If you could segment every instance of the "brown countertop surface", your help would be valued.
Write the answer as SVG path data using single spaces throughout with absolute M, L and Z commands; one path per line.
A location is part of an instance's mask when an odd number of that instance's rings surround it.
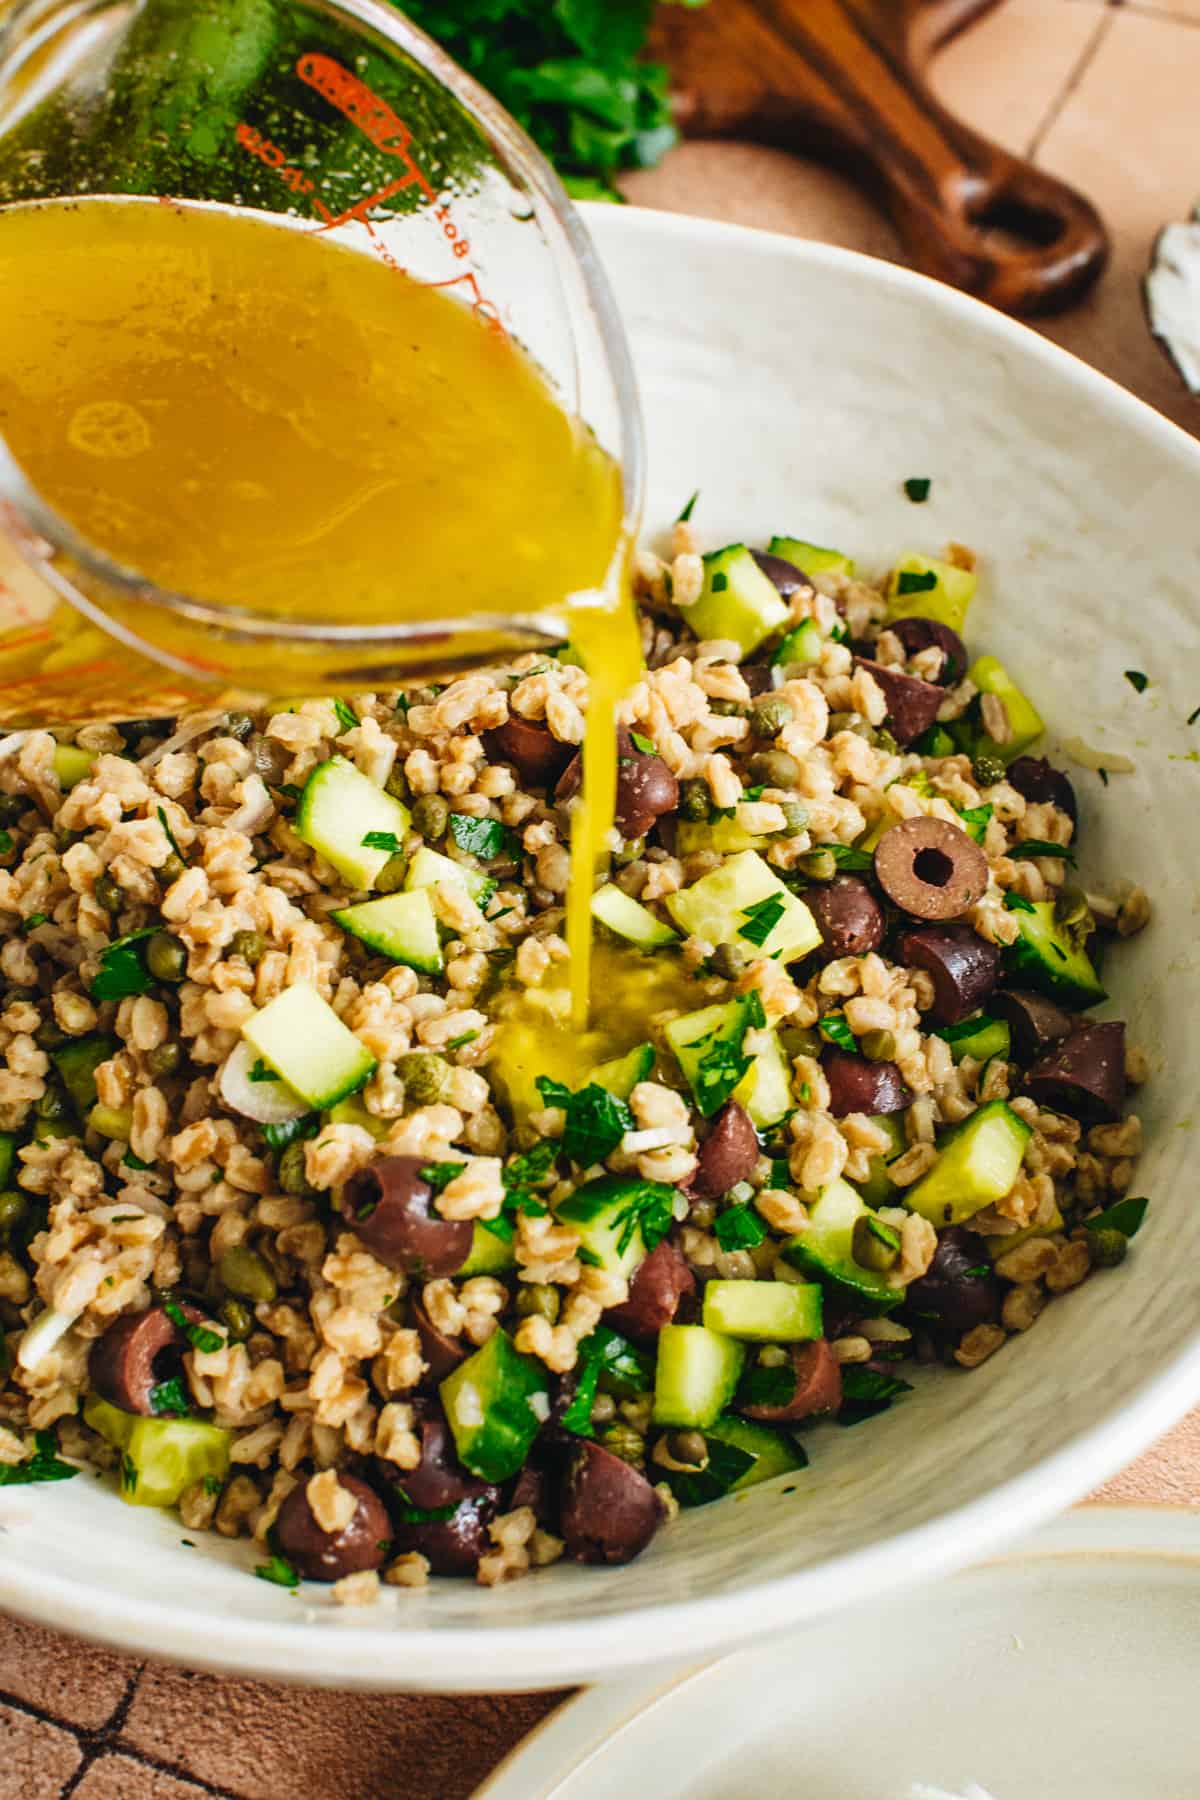
M 205 1794 L 257 1800 L 464 1800 L 506 1752 L 555 1704 L 557 1696 L 439 1699 L 317 1693 L 150 1666 L 0 1617 L 0 1800 L 51 1800 L 68 1792 L 86 1800 L 198 1800 Z M 941 54 L 933 82 L 947 102 L 987 133 L 1089 191 L 1110 224 L 1114 264 L 1084 305 L 1044 328 L 1057 339 L 1193 431 L 1200 415 L 1145 330 L 1139 286 L 1153 238 L 1164 222 L 1187 217 L 1200 191 L 1194 100 L 1200 90 L 1200 0 L 1009 0 Z M 898 254 L 891 230 L 844 179 L 786 156 L 746 146 L 692 144 L 677 150 L 660 169 L 630 178 L 628 196 L 638 203 L 818 238 L 890 258 Z M 1198 1412 L 1099 1493 L 1099 1502 L 1156 1502 L 1200 1507 L 1200 1417 Z

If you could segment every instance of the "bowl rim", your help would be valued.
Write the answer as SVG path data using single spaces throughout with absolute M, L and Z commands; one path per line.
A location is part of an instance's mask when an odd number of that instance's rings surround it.
M 695 1662 L 883 1593 L 896 1591 L 981 1559 L 1065 1509 L 1120 1469 L 1200 1401 L 1200 1330 L 1195 1330 L 1161 1372 L 1044 1461 L 961 1508 L 795 1573 L 747 1583 L 730 1592 L 570 1622 L 489 1627 L 408 1625 L 395 1613 L 385 1629 L 357 1627 L 343 1611 L 335 1629 L 298 1617 L 264 1622 L 217 1615 L 171 1601 L 125 1598 L 13 1560 L 0 1560 L 0 1608 L 33 1622 L 122 1649 L 229 1675 L 382 1692 L 494 1693 L 554 1689 L 672 1662 Z M 583 209 L 602 256 L 607 242 L 641 238 L 661 249 L 664 239 L 813 266 L 902 295 L 964 323 L 981 340 L 1054 370 L 1175 461 L 1189 462 L 1200 481 L 1200 443 L 1117 383 L 1037 332 L 955 289 L 896 264 L 804 238 L 683 215 L 594 204 Z

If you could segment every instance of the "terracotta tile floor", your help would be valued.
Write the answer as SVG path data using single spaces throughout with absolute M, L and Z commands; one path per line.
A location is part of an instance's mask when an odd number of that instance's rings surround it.
M 68 1792 L 84 1800 L 196 1800 L 203 1794 L 262 1800 L 460 1800 L 554 1702 L 552 1697 L 444 1701 L 302 1692 L 139 1664 L 11 1621 L 0 1620 L 0 1800 L 51 1800 Z M 1139 284 L 1154 235 L 1166 220 L 1186 216 L 1200 191 L 1194 97 L 1200 90 L 1200 0 L 1008 0 L 943 53 L 932 76 L 940 97 L 979 128 L 1087 189 L 1107 217 L 1114 239 L 1114 264 L 1098 291 L 1077 311 L 1047 327 L 1051 335 L 1144 396 L 1187 428 L 1195 430 L 1198 414 L 1144 329 Z M 841 177 L 773 153 L 742 146 L 688 145 L 661 169 L 630 180 L 630 197 L 640 202 L 833 241 L 886 257 L 899 254 L 892 230 Z M 1104 1500 L 1147 1499 L 1200 1506 L 1200 1417 L 1196 1414 L 1100 1494 Z

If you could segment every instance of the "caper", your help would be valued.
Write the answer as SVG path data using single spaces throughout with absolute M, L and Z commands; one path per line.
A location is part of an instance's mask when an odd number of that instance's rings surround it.
M 35 1113 L 38 1119 L 48 1121 L 63 1121 L 71 1116 L 72 1110 L 65 1091 L 51 1082 L 46 1087 L 42 1095 L 35 1103 Z
M 242 1301 L 231 1298 L 225 1300 L 220 1307 L 220 1317 L 227 1330 L 230 1339 L 235 1342 L 244 1342 L 252 1333 L 255 1323 L 253 1315 Z
M 1090 917 L 1090 909 L 1086 895 L 1081 889 L 1069 886 L 1063 888 L 1056 898 L 1054 910 L 1056 920 L 1061 925 L 1067 928 L 1081 924 Z
M 181 940 L 168 932 L 157 932 L 148 939 L 145 953 L 147 970 L 155 980 L 171 983 L 177 983 L 183 980 L 186 972 L 187 952 Z
M 301 1141 L 296 1141 L 286 1147 L 280 1156 L 277 1173 L 278 1184 L 284 1192 L 297 1196 L 308 1194 L 311 1190 L 306 1172 L 305 1144 Z
M 852 1235 L 852 1257 L 862 1268 L 884 1273 L 894 1267 L 899 1258 L 901 1246 L 900 1233 L 886 1222 L 872 1215 L 861 1215 L 855 1223 Z
M 709 961 L 714 973 L 726 979 L 733 980 L 738 978 L 745 970 L 748 965 L 748 954 L 736 943 L 728 942 L 716 946 Z
M 257 966 L 264 953 L 265 945 L 263 937 L 259 931 L 251 929 L 244 929 L 236 932 L 230 942 L 230 954 L 241 958 L 251 967 Z
M 893 734 L 885 728 L 880 727 L 874 730 L 872 737 L 872 743 L 876 749 L 889 755 L 898 754 L 899 746 Z
M 798 867 L 801 873 L 814 881 L 832 881 L 837 873 L 837 859 L 833 852 L 827 849 L 820 849 L 801 856 L 798 860 Z
M 540 1316 L 553 1325 L 558 1318 L 561 1301 L 559 1290 L 550 1284 L 522 1284 L 517 1295 L 516 1306 L 518 1315 L 522 1317 Z
M 801 766 L 797 759 L 785 751 L 773 749 L 755 752 L 749 759 L 747 768 L 753 782 L 784 789 L 794 788 L 800 779 L 802 772 Z
M 646 841 L 644 837 L 634 839 L 628 840 L 622 840 L 618 848 L 613 854 L 613 862 L 619 866 L 625 866 L 636 861 L 644 855 Z
M 53 1019 L 46 1019 L 39 1024 L 34 1033 L 34 1040 L 40 1049 L 49 1051 L 58 1048 L 67 1040 L 67 1036 Z
M 782 803 L 785 824 L 783 835 L 795 835 L 805 830 L 809 822 L 809 814 L 807 808 L 800 802 L 793 800 L 787 800 Z
M 31 803 L 27 797 L 11 794 L 0 793 L 0 825 L 10 825 L 15 823 L 29 810 Z
M 441 1098 L 450 1079 L 451 1072 L 449 1063 L 445 1058 L 435 1053 L 418 1051 L 405 1054 L 398 1059 L 397 1070 L 405 1086 L 406 1097 L 422 1104 L 434 1102 Z
M 436 841 L 444 837 L 447 829 L 450 809 L 446 800 L 439 794 L 421 795 L 412 806 L 412 826 L 427 840 Z
M 1128 1240 L 1122 1232 L 1116 1229 L 1105 1228 L 1087 1231 L 1087 1245 L 1092 1266 L 1099 1268 L 1110 1268 L 1118 1266 L 1125 1259 L 1128 1249 Z
M 695 1468 L 703 1468 L 708 1463 L 708 1446 L 703 1434 L 694 1430 L 685 1430 L 669 1433 L 667 1439 L 667 1449 L 673 1461 Z
M 227 714 L 224 723 L 224 733 L 244 743 L 254 731 L 254 721 L 252 715 L 245 711 L 237 710 Z
M 616 1421 L 602 1433 L 600 1441 L 604 1447 L 634 1467 L 641 1468 L 644 1462 L 645 1445 L 643 1436 L 625 1421 Z
M 708 785 L 703 779 L 693 778 L 684 781 L 681 786 L 679 811 L 683 819 L 690 822 L 704 822 L 708 820 L 711 807 L 711 797 Z
M 161 728 L 161 722 L 150 719 L 142 718 L 120 723 L 117 728 L 127 749 L 133 747 L 145 736 L 152 733 L 157 735 Z
M 156 1078 L 172 1075 L 179 1067 L 182 1061 L 182 1050 L 178 1043 L 168 1041 L 147 1052 L 146 1065 L 149 1073 Z
M 0 1192 L 0 1235 L 7 1237 L 22 1221 L 27 1214 L 28 1205 L 27 1196 L 18 1190 L 12 1189 Z
M 402 888 L 407 872 L 407 859 L 403 853 L 397 852 L 389 857 L 375 878 L 374 885 L 376 892 L 382 895 L 398 892 Z
M 1005 780 L 1005 766 L 999 758 L 989 755 L 979 755 L 972 760 L 972 774 L 977 787 L 984 788 L 997 784 Z
M 385 792 L 392 797 L 402 801 L 408 800 L 409 794 L 409 786 L 402 767 L 398 763 L 393 766 L 385 784 Z
M 176 852 L 172 850 L 156 872 L 160 884 L 165 887 L 171 885 L 180 879 L 186 871 L 187 866 L 182 857 Z
M 4 1008 L 21 1003 L 35 1003 L 41 998 L 37 989 L 26 986 L 15 986 L 7 989 L 0 998 L 0 1005 Z
M 822 1053 L 823 1042 L 819 1032 L 815 1029 L 796 1026 L 785 1026 L 780 1029 L 779 1037 L 781 1045 L 789 1060 L 801 1055 L 816 1057 Z
M 94 896 L 98 904 L 112 915 L 118 913 L 124 905 L 125 899 L 123 891 L 119 884 L 107 873 L 101 873 L 96 879 L 94 885 Z
M 743 711 L 742 705 L 736 701 L 725 699 L 709 699 L 709 712 L 716 716 L 733 717 L 742 715 Z
M 859 1040 L 859 1048 L 863 1055 L 873 1062 L 892 1062 L 896 1054 L 896 1041 L 894 1033 L 888 1030 L 876 1029 L 865 1033 Z
M 846 711 L 830 712 L 827 728 L 827 735 L 831 737 L 843 731 L 852 730 L 860 722 L 859 715 L 853 712 Z
M 772 696 L 759 699 L 751 710 L 750 721 L 752 733 L 760 739 L 774 738 L 794 717 L 790 702 L 782 696 Z
M 271 1268 L 261 1255 L 243 1245 L 235 1245 L 226 1250 L 220 1257 L 218 1271 L 222 1284 L 233 1295 L 257 1304 L 272 1301 L 277 1294 L 277 1284 Z

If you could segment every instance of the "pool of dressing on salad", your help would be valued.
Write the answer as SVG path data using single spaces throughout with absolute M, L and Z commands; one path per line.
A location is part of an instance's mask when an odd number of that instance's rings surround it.
M 16 206 L 0 211 L 0 433 L 38 496 L 89 544 L 166 592 L 273 619 L 366 626 L 492 618 L 496 627 L 474 660 L 520 645 L 506 618 L 557 616 L 590 677 L 583 797 L 573 813 L 568 911 L 572 1021 L 587 1019 L 593 882 L 614 822 L 617 770 L 614 708 L 641 673 L 640 640 L 628 582 L 619 469 L 580 423 L 565 413 L 522 348 L 468 308 L 365 254 L 247 212 L 153 200 L 91 198 Z M 278 693 L 348 691 L 352 679 L 332 646 L 309 645 L 298 668 L 284 637 L 237 649 L 235 667 L 211 625 L 105 591 L 106 613 L 175 663 L 183 678 L 138 654 L 35 581 L 0 581 L 0 713 L 9 724 L 142 716 L 219 698 L 224 686 Z

